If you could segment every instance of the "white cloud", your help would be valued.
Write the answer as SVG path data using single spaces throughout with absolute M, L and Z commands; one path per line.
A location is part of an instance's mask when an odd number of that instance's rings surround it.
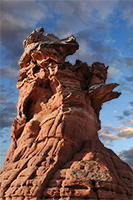
M 120 137 L 130 138 L 133 137 L 133 128 L 129 127 L 125 128 L 124 130 L 120 130 L 120 132 L 118 134 L 119 138 Z
M 113 76 L 115 75 L 119 75 L 121 73 L 119 69 L 115 69 L 114 67 L 109 67 L 108 71 L 108 75 Z
M 116 42 L 113 38 L 112 39 L 110 35 L 107 35 L 104 41 L 106 44 L 111 44 Z
M 116 69 L 116 66 L 119 66 L 119 64 L 118 60 L 114 60 L 110 62 L 110 68 L 109 66 L 108 71 L 107 82 L 111 82 L 121 77 L 122 76 L 122 72 L 118 69 Z
M 118 127 L 114 127 L 110 124 L 108 125 L 104 125 L 104 128 L 109 130 L 112 131 L 117 131 L 122 129 L 123 128 L 125 127 L 122 125 L 121 125 Z

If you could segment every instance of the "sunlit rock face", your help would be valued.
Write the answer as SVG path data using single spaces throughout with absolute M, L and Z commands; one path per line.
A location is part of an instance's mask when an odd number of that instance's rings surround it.
M 20 68 L 20 79 L 17 83 L 17 88 L 21 90 L 17 107 L 17 116 L 14 120 L 11 134 L 12 142 L 8 152 L 4 166 L 0 173 L 0 199 L 7 200 L 26 200 L 31 199 L 36 200 L 53 199 L 57 200 L 96 199 L 106 199 L 131 200 L 132 171 L 129 166 L 123 162 L 110 150 L 106 148 L 100 141 L 97 133 L 100 128 L 99 114 L 102 103 L 118 97 L 120 93 L 111 91 L 119 84 L 105 84 L 107 76 L 107 67 L 102 63 L 94 62 L 91 67 L 77 59 L 75 65 L 65 61 L 66 56 L 73 54 L 77 50 L 79 46 L 74 36 L 61 40 L 51 33 L 43 36 L 44 28 L 39 28 L 31 33 L 26 39 L 23 44 L 25 50 L 19 61 Z

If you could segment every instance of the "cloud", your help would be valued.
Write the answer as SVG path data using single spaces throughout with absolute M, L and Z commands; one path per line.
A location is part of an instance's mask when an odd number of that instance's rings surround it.
M 105 43 L 110 44 L 115 43 L 117 41 L 115 40 L 109 35 L 107 35 L 104 41 Z
M 129 1 L 128 3 L 124 1 L 120 2 L 122 1 L 119 1 L 119 8 L 121 9 L 122 13 L 121 15 L 123 19 L 127 20 L 128 26 L 130 26 L 131 27 L 133 23 L 133 6 L 132 2 Z
M 9 77 L 7 78 L 11 78 L 11 76 L 8 76 L 7 70 L 13 71 L 12 68 L 13 68 L 17 70 L 19 69 L 18 63 L 17 65 L 19 59 L 23 52 L 23 46 L 22 44 L 24 39 L 35 29 L 39 21 L 40 23 L 45 21 L 46 15 L 50 17 L 50 14 L 48 14 L 48 10 L 45 5 L 41 5 L 35 1 L 29 2 L 31 1 L 19 1 L 15 0 L 17 1 L 2 1 L 1 4 L 1 21 L 0 19 L 1 25 L 1 35 L 2 55 L 2 65 L 5 68 L 1 71 Z
M 105 43 L 102 42 L 98 40 L 97 41 L 95 40 L 96 41 L 91 40 L 90 43 L 92 50 L 97 54 L 101 53 L 100 54 L 105 56 L 103 57 L 108 57 L 108 56 L 112 57 L 115 52 L 116 54 L 117 49 L 115 49 L 115 48 L 110 46 Z
M 118 156 L 132 168 L 133 171 L 133 148 L 128 149 L 130 150 L 124 150 L 119 152 Z
M 133 128 L 129 127 L 125 127 L 122 125 L 118 127 L 113 127 L 110 123 L 109 125 L 105 125 L 101 128 L 103 129 L 98 132 L 99 134 L 100 139 L 107 145 L 111 145 L 112 142 L 116 140 L 121 140 L 128 139 L 132 137 L 133 137 Z M 129 125 L 133 124 L 133 120 L 130 120 L 123 122 L 125 125 Z M 112 132 L 117 132 L 117 135 L 112 134 Z
M 97 61 L 106 63 L 110 63 L 111 57 L 113 60 L 114 55 L 117 54 L 117 49 L 113 47 L 109 46 L 109 44 L 103 42 L 98 39 L 99 37 L 95 31 L 93 26 L 93 28 L 89 28 L 78 32 L 78 33 L 75 34 L 77 40 L 79 44 L 79 50 L 72 56 L 76 59 L 79 59 L 83 61 L 88 62 L 90 66 L 93 62 Z M 108 79 L 110 78 L 112 81 L 111 77 L 117 76 L 117 77 L 121 75 L 122 74 L 117 68 L 117 71 L 114 67 L 110 67 L 108 71 Z
M 7 142 L 7 143 L 12 141 L 10 140 L 12 140 L 10 136 L 11 132 L 11 127 L 4 127 L 6 128 L 1 128 L 0 131 L 0 143 L 1 141 L 0 146 L 3 146 L 4 148 L 4 150 L 5 148 L 7 152 L 7 149 L 6 149 L 7 147 L 2 145 L 4 140 L 8 141 Z
M 86 27 L 89 25 L 91 27 L 93 21 L 93 26 L 96 26 L 94 27 L 102 30 L 103 26 L 102 27 L 99 25 L 104 24 L 105 24 L 106 27 L 109 26 L 109 23 L 105 23 L 113 16 L 115 10 L 114 10 L 116 3 L 114 2 L 107 2 L 109 3 L 98 1 L 96 2 L 92 0 L 88 1 L 78 1 L 78 4 L 77 1 L 50 1 L 49 5 L 51 9 L 51 11 L 55 13 L 55 14 L 59 13 L 62 14 L 60 18 L 58 18 L 58 25 L 65 27 L 72 30 L 77 30 L 77 28 L 81 30 L 82 29 L 81 26 L 86 25 Z M 80 28 L 79 25 L 79 24 L 81 24 Z M 76 21 L 77 23 L 74 22 Z
M 10 102 L 15 101 L 13 102 L 17 103 L 17 98 L 19 94 L 19 91 L 14 89 L 16 84 L 16 81 L 14 85 L 14 82 L 11 82 L 11 81 L 5 84 L 4 85 L 4 80 L 2 85 L 1 83 L 0 86 L 0 90 L 1 94 L 0 99 L 0 103 L 5 105 L 5 106 Z
M 3 77 L 7 77 L 16 82 L 19 78 L 19 70 L 12 68 L 10 66 L 6 68 L 1 68 L 1 76 Z
M 128 121 L 124 121 L 120 122 L 123 123 L 125 125 L 129 125 L 133 126 L 133 120 L 126 120 Z
M 0 135 L 1 137 L 3 133 L 3 129 L 8 127 L 12 127 L 11 126 L 13 122 L 13 120 L 17 113 L 16 103 L 17 99 L 16 98 L 18 95 L 14 89 L 15 88 L 9 87 L 6 88 L 3 84 L 0 85 L 0 89 L 2 92 L 1 91 L 0 102 L 0 125 L 1 131 Z
M 124 137 L 128 139 L 129 138 L 133 137 L 133 128 L 129 127 L 125 128 L 124 130 L 120 130 L 120 132 L 118 134 L 119 137 Z
M 116 115 L 115 117 L 119 120 L 123 120 L 124 118 L 124 116 L 122 115 Z
M 117 75 L 121 75 L 121 73 L 119 69 L 115 69 L 114 67 L 109 67 L 108 71 L 108 75 L 111 76 Z
M 11 126 L 13 122 L 13 118 L 14 119 L 17 113 L 16 104 L 16 103 L 11 102 L 7 102 L 5 107 L 1 107 L 0 114 L 1 112 L 0 123 L 0 128 L 8 127 L 12 127 Z
M 129 116 L 133 114 L 133 112 L 131 110 L 127 109 L 126 108 L 123 112 L 124 117 L 125 116 Z
M 129 103 L 131 106 L 132 108 L 133 106 L 133 101 L 130 101 Z
M 133 71 L 133 67 L 132 69 L 133 63 L 133 58 L 127 57 L 125 57 L 126 66 L 129 68 L 131 68 L 129 69 Z
M 129 105 L 128 108 L 127 108 L 123 111 L 122 115 L 115 115 L 115 117 L 119 120 L 120 120 L 120 123 L 122 123 L 126 125 L 131 125 L 127 123 L 131 123 L 132 120 L 128 120 L 126 119 L 126 121 L 121 121 L 122 120 L 125 118 L 127 118 L 131 116 L 133 113 L 133 103 L 131 100 L 129 103 L 130 107 Z
M 130 82 L 133 81 L 133 74 L 132 76 L 126 77 L 125 78 L 126 80 Z
M 119 86 L 117 90 L 119 90 L 117 91 L 125 94 L 130 94 L 128 95 L 133 94 L 133 91 L 132 82 L 129 82 L 128 80 L 128 82 L 124 80 L 125 78 L 124 76 L 122 80 L 122 77 L 121 80 L 119 82 L 120 85 Z
M 104 128 L 110 131 L 116 131 L 120 130 L 125 126 L 122 125 L 118 127 L 114 127 L 110 124 L 108 125 L 104 125 Z
M 16 39 L 18 39 L 21 35 L 24 40 L 26 35 L 25 34 L 29 32 L 27 31 L 32 31 L 33 26 L 35 26 L 38 22 L 39 21 L 44 20 L 46 19 L 46 15 L 50 16 L 50 13 L 48 13 L 48 10 L 46 4 L 40 4 L 33 0 L 32 3 L 29 1 L 6 1 L 2 1 L 1 4 L 2 17 L 1 21 L 2 29 L 2 35 L 5 43 L 5 39 L 12 39 L 16 36 L 18 38 L 15 38 Z
M 123 138 L 118 136 L 114 136 L 116 135 L 110 133 L 109 130 L 100 130 L 99 132 L 99 136 L 102 141 L 107 145 L 111 145 L 111 143 L 115 140 L 122 140 Z
M 0 103 L 3 104 L 7 103 L 7 100 L 6 100 L 5 96 L 3 96 L 1 95 Z

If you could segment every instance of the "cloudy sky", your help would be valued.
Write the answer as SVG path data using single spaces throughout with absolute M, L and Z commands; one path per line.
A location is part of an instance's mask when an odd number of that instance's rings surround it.
M 66 59 L 74 64 L 76 59 L 79 59 L 91 66 L 93 62 L 103 62 L 107 66 L 109 66 L 107 83 L 115 82 L 121 85 L 116 89 L 123 94 L 119 98 L 106 103 L 104 103 L 100 116 L 102 128 L 99 132 L 99 136 L 101 140 L 107 148 L 111 148 L 119 157 L 128 163 L 133 168 L 133 114 L 133 1 L 127 0 L 73 0 L 49 0 L 45 1 L 35 0 L 1 0 L 1 61 L 1 77 L 0 86 L 1 90 L 0 109 L 0 119 L 1 123 L 0 136 L 0 163 L 2 168 L 11 140 L 10 136 L 11 130 L 11 126 L 16 115 L 16 104 L 18 100 L 19 92 L 16 86 L 16 82 L 19 78 L 19 68 L 18 61 L 24 50 L 22 43 L 25 38 L 35 29 L 43 26 L 46 34 L 51 32 L 61 39 L 73 35 L 75 36 L 80 46 L 78 51 L 73 55 Z

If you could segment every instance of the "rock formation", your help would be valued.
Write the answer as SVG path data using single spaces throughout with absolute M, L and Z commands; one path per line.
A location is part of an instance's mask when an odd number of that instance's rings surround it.
M 98 138 L 98 131 L 100 127 L 99 113 L 103 102 L 119 97 L 120 93 L 111 91 L 119 84 L 105 84 L 107 76 L 107 67 L 102 63 L 96 62 L 89 66 L 79 60 L 73 65 L 65 61 L 66 56 L 73 54 L 80 47 L 73 36 L 61 40 L 51 33 L 43 36 L 44 28 L 39 28 L 31 33 L 23 43 L 25 51 L 19 60 L 20 70 L 20 79 L 17 84 L 17 88 L 20 89 L 20 95 L 17 107 L 17 116 L 14 120 L 11 134 L 12 142 L 8 152 L 4 166 L 0 173 L 0 199 L 5 200 L 45 200 L 43 199 L 66 200 L 86 199 L 99 200 L 104 199 L 131 200 L 132 171 L 128 165 L 119 159 L 119 157 L 109 149 L 105 148 Z

